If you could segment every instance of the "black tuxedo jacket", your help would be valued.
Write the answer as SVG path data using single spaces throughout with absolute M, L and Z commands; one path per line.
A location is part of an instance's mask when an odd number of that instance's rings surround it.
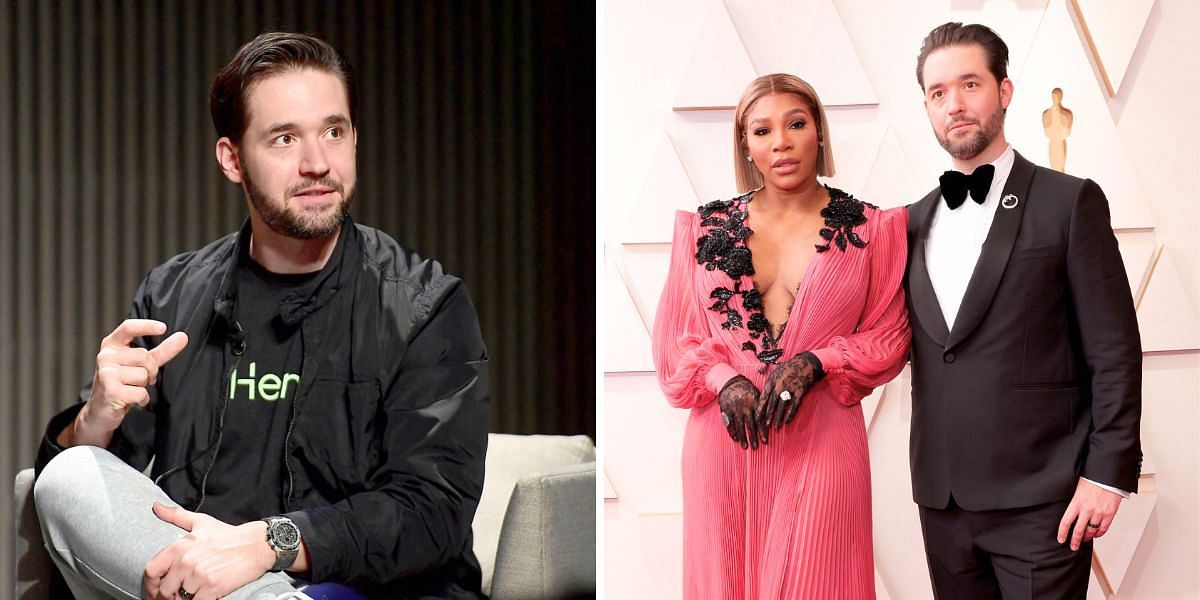
M 929 508 L 944 508 L 952 495 L 958 506 L 975 511 L 1023 507 L 1067 499 L 1073 495 L 1079 476 L 1127 491 L 1136 491 L 1141 459 L 1139 436 L 1141 372 L 1140 337 L 1129 286 L 1111 227 L 1106 197 L 1096 184 L 1040 167 L 1017 155 L 952 329 L 947 326 L 930 280 L 924 246 L 941 188 L 909 207 L 909 265 L 905 280 L 912 330 L 912 388 L 913 408 L 910 454 L 915 502 Z

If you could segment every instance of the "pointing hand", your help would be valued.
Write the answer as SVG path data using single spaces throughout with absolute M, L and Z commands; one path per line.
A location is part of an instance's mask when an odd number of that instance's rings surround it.
M 120 426 L 128 412 L 135 405 L 145 407 L 149 401 L 149 394 L 146 388 L 156 382 L 160 368 L 179 354 L 187 346 L 187 335 L 182 332 L 175 332 L 156 347 L 149 350 L 130 345 L 137 338 L 143 336 L 162 335 L 168 329 L 163 322 L 144 319 L 127 319 L 102 340 L 96 363 L 96 369 L 89 399 L 71 427 L 67 428 L 60 437 L 65 446 L 86 444 L 106 447 L 111 440 L 113 432 Z

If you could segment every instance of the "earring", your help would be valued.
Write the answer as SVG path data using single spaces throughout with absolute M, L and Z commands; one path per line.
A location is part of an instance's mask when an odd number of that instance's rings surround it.
M 753 162 L 753 160 L 751 156 L 747 155 L 746 158 L 747 161 L 749 162 Z
M 819 141 L 819 147 L 823 147 L 824 145 L 823 141 Z

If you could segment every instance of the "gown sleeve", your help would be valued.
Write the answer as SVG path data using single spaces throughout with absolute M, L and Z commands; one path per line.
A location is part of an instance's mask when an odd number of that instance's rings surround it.
M 697 408 L 711 403 L 728 380 L 738 374 L 730 365 L 732 355 L 727 345 L 710 333 L 702 299 L 695 291 L 697 220 L 695 213 L 678 211 L 676 215 L 668 277 L 656 312 L 652 344 L 653 357 L 660 385 L 671 405 L 680 408 Z
M 906 239 L 907 213 L 903 208 L 877 211 L 874 216 L 879 221 L 867 250 L 871 252 L 868 276 L 868 295 L 863 314 L 854 333 L 846 336 L 835 336 L 826 347 L 810 350 L 821 362 L 834 397 L 846 405 L 853 405 L 869 394 L 876 387 L 888 382 L 900 372 L 905 364 L 911 340 L 911 333 L 902 285 L 907 258 L 907 243 Z

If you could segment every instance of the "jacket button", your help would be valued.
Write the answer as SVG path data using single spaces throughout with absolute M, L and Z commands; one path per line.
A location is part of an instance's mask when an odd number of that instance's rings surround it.
M 956 355 L 952 352 L 948 352 L 944 354 L 944 362 L 949 363 L 953 363 L 956 359 Z

